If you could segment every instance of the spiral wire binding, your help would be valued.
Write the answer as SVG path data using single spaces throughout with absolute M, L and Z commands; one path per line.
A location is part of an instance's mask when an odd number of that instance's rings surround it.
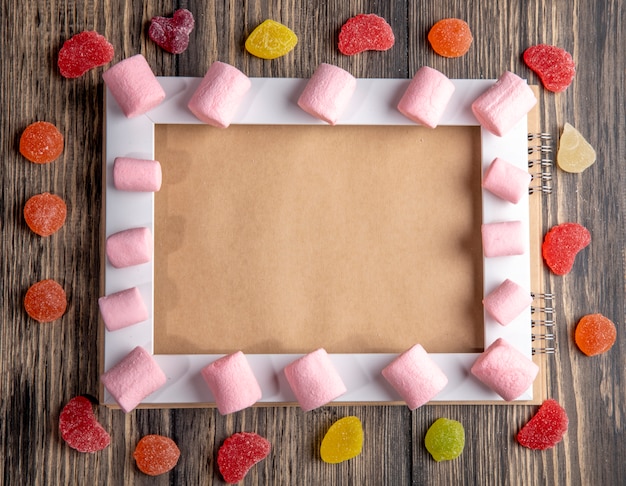
M 531 293 L 533 300 L 533 305 L 531 305 L 531 321 L 532 333 L 531 338 L 533 343 L 532 350 L 532 354 L 555 354 L 556 350 L 554 310 L 554 294 L 550 293 Z
M 552 136 L 548 133 L 543 132 L 541 133 L 528 133 L 528 140 L 529 144 L 528 151 L 529 158 L 528 165 L 532 177 L 529 189 L 529 195 L 538 192 L 548 194 L 552 194 L 552 169 L 553 165 L 552 156 Z

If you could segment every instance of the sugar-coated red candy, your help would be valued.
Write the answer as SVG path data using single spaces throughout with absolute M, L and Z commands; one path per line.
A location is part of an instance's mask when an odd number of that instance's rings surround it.
M 145 474 L 152 476 L 157 476 L 168 472 L 174 468 L 178 462 L 180 455 L 180 450 L 174 441 L 168 437 L 155 434 L 151 434 L 143 437 L 138 443 L 133 454 L 138 469 Z
M 583 226 L 577 223 L 564 223 L 555 226 L 545 235 L 542 247 L 542 252 L 545 262 L 554 274 L 559 275 L 564 275 L 570 272 L 572 268 L 577 254 L 583 249 L 590 244 L 591 236 L 588 230 Z
M 67 299 L 65 291 L 61 285 L 54 280 L 50 279 L 45 279 L 34 284 L 28 289 L 24 298 L 24 307 L 28 315 L 39 322 L 45 323 L 51 322 L 62 317 L 66 310 L 67 306 Z
M 92 453 L 105 449 L 110 443 L 111 439 L 108 433 L 97 420 L 93 411 L 91 403 L 89 399 L 83 396 L 78 396 L 73 398 L 66 404 L 61 413 L 59 419 L 59 428 L 61 436 L 69 446 L 81 452 L 88 452 Z
M 148 33 L 151 40 L 168 52 L 175 54 L 179 54 L 185 51 L 189 44 L 189 35 L 193 29 L 195 24 L 193 15 L 188 9 L 180 9 L 175 11 L 172 18 L 156 16 L 152 18 Z
M 523 55 L 524 61 L 530 69 L 537 73 L 546 89 L 556 93 L 564 91 L 571 83 L 575 75 L 575 64 L 570 54 L 563 49 L 555 46 L 543 44 L 539 44 L 526 49 Z
M 271 445 L 268 440 L 255 433 L 245 432 L 234 434 L 225 440 L 218 452 L 217 462 L 221 474 L 226 482 L 230 484 L 234 484 L 242 480 L 250 469 L 253 466 L 268 456 L 271 450 Z
M 360 14 L 347 20 L 340 30 L 338 47 L 341 53 L 345 55 L 354 55 L 368 50 L 385 51 L 391 48 L 395 42 L 395 38 L 392 29 L 385 19 L 375 14 Z
M 553 447 L 561 441 L 568 427 L 568 418 L 565 410 L 553 399 L 547 399 L 541 406 L 537 412 L 530 420 L 517 434 L 517 440 L 519 444 L 530 449 L 543 450 Z
M 107 64 L 113 59 L 114 53 L 114 48 L 105 37 L 94 31 L 86 31 L 75 35 L 66 41 L 64 43 L 59 53 L 58 60 L 58 66 L 62 75 L 67 78 L 77 78 L 81 76 L 91 69 Z

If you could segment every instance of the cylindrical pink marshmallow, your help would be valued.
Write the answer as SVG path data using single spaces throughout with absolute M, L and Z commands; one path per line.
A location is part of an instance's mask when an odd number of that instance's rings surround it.
M 514 319 L 520 315 L 522 311 L 530 306 L 532 302 L 532 298 L 530 292 L 524 289 L 523 287 L 509 279 L 507 279 L 491 292 L 482 300 L 486 311 L 499 323 L 504 326 L 510 324 Z
M 288 364 L 284 369 L 285 376 L 302 410 L 309 411 L 324 405 L 344 394 L 347 390 L 341 378 L 327 353 L 322 347 Z
M 103 384 L 116 401 L 122 410 L 127 413 L 137 407 L 146 397 L 160 388 L 166 383 L 167 378 L 153 357 L 141 346 L 137 346 L 117 364 L 100 376 Z
M 519 221 L 506 221 L 508 222 L 490 223 L 483 224 L 481 228 L 482 236 L 483 252 L 485 257 L 495 257 L 521 255 L 525 253 L 524 237 L 522 223 Z
M 126 116 L 130 118 L 143 114 L 159 105 L 164 99 L 166 95 L 145 58 L 140 53 L 119 62 L 103 73 L 103 79 L 115 99 Z
M 488 190 L 495 195 L 500 198 L 515 204 L 519 202 L 524 194 L 528 192 L 528 188 L 532 177 L 529 172 L 518 167 L 500 158 L 496 157 L 492 162 L 485 172 L 482 183 L 482 187 Z
M 515 400 L 529 389 L 537 375 L 539 368 L 535 363 L 502 338 L 499 338 L 486 349 L 477 359 L 471 369 L 471 373 L 507 401 Z
M 140 227 L 121 231 L 108 237 L 106 241 L 106 253 L 111 265 L 117 268 L 122 268 L 134 265 L 142 264 L 151 261 L 153 253 L 153 241 L 151 231 L 146 227 Z
M 335 125 L 345 110 L 356 88 L 356 78 L 342 68 L 326 63 L 321 63 L 307 83 L 297 103 L 303 110 L 313 116 L 326 122 L 331 125 Z
M 213 395 L 219 412 L 224 415 L 239 411 L 251 406 L 262 398 L 262 392 L 250 365 L 243 352 L 239 351 L 232 354 L 225 356 L 214 361 L 201 370 L 202 375 Z
M 455 89 L 454 84 L 442 73 L 435 69 L 425 66 L 418 70 L 401 99 L 397 107 L 400 112 L 408 118 L 416 122 L 434 129 L 438 124 L 442 116 Z
M 107 330 L 112 332 L 138 323 L 148 319 L 148 311 L 138 288 L 133 287 L 99 298 L 98 302 L 101 315 Z
M 521 120 L 523 116 L 527 114 L 537 102 L 535 95 L 525 80 L 506 70 L 495 84 L 477 98 L 472 104 L 472 110 L 480 125 L 497 136 L 503 136 Z
M 188 108 L 199 120 L 216 127 L 225 128 L 229 126 L 251 85 L 250 79 L 243 73 L 232 65 L 217 61 L 211 65 L 188 104 Z
M 421 345 L 417 344 L 401 354 L 382 370 L 382 374 L 385 378 L 401 396 L 411 410 L 418 408 L 432 399 L 447 385 L 448 381 L 446 376 Z
M 145 192 L 155 192 L 160 190 L 162 179 L 162 172 L 160 163 L 155 160 L 150 160 L 126 157 L 118 157 L 114 159 L 113 172 L 113 182 L 116 189 L 124 191 Z

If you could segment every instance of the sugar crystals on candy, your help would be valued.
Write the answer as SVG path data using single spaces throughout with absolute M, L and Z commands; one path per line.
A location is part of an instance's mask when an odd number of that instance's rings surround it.
M 64 150 L 64 140 L 63 136 L 53 123 L 39 121 L 31 124 L 24 130 L 20 138 L 19 150 L 22 155 L 30 161 L 35 163 L 42 164 L 50 163 L 58 158 Z
M 519 444 L 530 449 L 543 450 L 553 447 L 561 441 L 568 427 L 568 418 L 564 409 L 553 399 L 547 399 L 541 406 L 535 415 L 531 418 L 529 422 L 521 428 L 516 437 Z
M 174 54 L 179 54 L 185 51 L 189 44 L 189 36 L 193 29 L 195 23 L 193 15 L 188 9 L 180 9 L 175 11 L 172 18 L 157 16 L 152 18 L 148 32 L 150 39 L 162 48 L 167 51 Z
M 573 266 L 577 254 L 583 249 L 591 243 L 591 236 L 588 230 L 583 226 L 577 223 L 568 222 L 557 225 L 551 228 L 544 237 L 544 241 L 542 245 L 542 252 L 545 262 L 554 274 L 559 275 L 564 275 L 570 272 Z
M 428 430 L 424 438 L 426 448 L 432 456 L 434 460 L 438 462 L 446 460 L 452 460 L 460 456 L 463 451 L 465 443 L 465 435 L 463 425 L 458 421 L 445 418 L 438 418 L 431 426 Z
M 574 128 L 571 124 L 565 123 L 559 142 L 557 157 L 557 164 L 559 168 L 567 172 L 574 173 L 580 173 L 595 163 L 596 159 L 596 153 L 594 149 L 585 139 L 579 131 Z
M 147 475 L 156 476 L 163 474 L 173 469 L 178 462 L 180 455 L 180 451 L 175 442 L 171 439 L 161 435 L 151 434 L 143 437 L 137 444 L 133 454 L 137 466 L 140 471 Z
M 59 428 L 61 436 L 66 443 L 71 447 L 81 452 L 87 452 L 92 453 L 105 449 L 110 443 L 111 439 L 109 434 L 98 421 L 93 411 L 91 401 L 83 396 L 77 396 L 69 401 L 64 407 L 59 418 Z
M 359 14 L 347 20 L 340 29 L 338 48 L 343 55 L 354 55 L 368 50 L 385 51 L 390 49 L 395 44 L 395 37 L 391 27 L 384 18 L 374 14 Z
M 541 44 L 527 48 L 523 55 L 524 61 L 530 69 L 537 73 L 546 89 L 556 93 L 564 91 L 571 83 L 575 75 L 575 64 L 570 53 L 556 46 Z
M 110 63 L 114 56 L 114 48 L 105 37 L 94 31 L 86 31 L 75 35 L 66 41 L 59 52 L 58 61 L 58 66 L 62 75 L 67 78 L 77 78 L 81 76 L 91 69 Z
M 322 441 L 320 449 L 320 456 L 324 462 L 333 464 L 340 463 L 353 458 L 357 456 L 361 453 L 363 444 L 363 431 L 361 422 L 357 416 L 349 416 L 338 420 L 329 428 Z
M 63 225 L 66 219 L 67 209 L 65 202 L 58 196 L 48 193 L 43 193 L 31 197 L 26 203 L 23 211 L 25 220 L 30 229 L 38 235 L 46 237 L 51 235 L 58 231 Z
M 51 322 L 59 318 L 65 313 L 67 306 L 67 301 L 66 294 L 62 286 L 52 279 L 47 279 L 36 283 L 31 286 L 26 293 L 24 300 L 24 307 L 29 316 L 42 323 Z
M 285 25 L 270 19 L 267 19 L 255 28 L 250 34 L 246 40 L 245 45 L 246 50 L 251 54 L 260 58 L 270 60 L 283 56 L 289 52 L 296 46 L 298 39 L 295 33 Z
M 468 51 L 473 41 L 473 37 L 469 26 L 465 21 L 455 18 L 446 18 L 435 23 L 430 30 L 428 34 L 428 40 L 436 53 L 444 57 L 453 58 L 462 56 Z
M 234 484 L 242 480 L 253 466 L 267 457 L 271 450 L 271 443 L 256 433 L 246 432 L 241 433 L 236 433 L 226 439 L 218 451 L 217 461 L 220 472 L 226 482 L 230 484 Z
M 617 333 L 616 327 L 612 321 L 601 314 L 597 313 L 584 316 L 580 319 L 576 327 L 574 335 L 575 341 L 580 350 L 586 355 L 591 356 L 604 353 L 610 349 L 615 342 Z

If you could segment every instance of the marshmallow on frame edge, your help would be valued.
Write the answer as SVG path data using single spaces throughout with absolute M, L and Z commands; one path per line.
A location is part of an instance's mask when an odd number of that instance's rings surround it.
M 455 90 L 455 85 L 444 74 L 437 70 L 424 65 L 416 73 L 397 106 L 397 108 L 403 115 L 417 123 L 433 128 L 437 126 Z
M 485 172 L 482 181 L 482 187 L 486 189 L 496 196 L 506 201 L 516 204 L 520 201 L 523 195 L 528 192 L 528 188 L 532 177 L 530 173 L 496 156 Z
M 539 367 L 531 360 L 525 356 L 504 339 L 500 337 L 490 345 L 475 361 L 470 370 L 473 375 L 507 401 L 515 400 L 530 388 L 539 371 Z
M 500 137 L 504 135 L 520 121 L 533 107 L 537 102 L 535 95 L 525 80 L 509 71 L 505 71 L 495 83 L 475 100 L 471 106 L 473 112 L 480 125 L 492 133 Z
M 141 401 L 164 385 L 168 379 L 152 356 L 141 346 L 137 346 L 117 364 L 101 375 L 101 381 L 105 387 L 114 398 L 122 410 L 127 414 L 139 405 Z
M 335 125 L 345 110 L 356 88 L 356 78 L 340 67 L 325 63 L 321 63 L 307 83 L 297 102 L 299 107 L 311 115 L 331 125 Z
M 238 69 L 231 65 L 216 60 L 210 67 L 192 96 L 188 104 L 188 108 L 197 118 L 203 122 L 219 128 L 228 128 L 252 83 L 248 77 Z
M 146 263 L 151 261 L 153 253 L 153 241 L 151 231 L 146 227 L 139 227 L 121 231 L 111 235 L 106 239 L 105 248 L 107 257 L 111 265 L 116 268 L 121 268 Z
M 143 114 L 159 105 L 165 98 L 166 94 L 158 81 L 143 55 L 138 54 L 118 62 L 102 74 L 103 79 L 111 93 L 126 116 L 130 118 Z
M 145 321 L 149 317 L 147 308 L 137 286 L 98 298 L 99 307 L 102 318 L 106 328 L 110 332 L 114 331 Z
M 506 326 L 512 322 L 515 318 L 521 314 L 523 310 L 530 306 L 533 300 L 529 291 L 510 279 L 505 279 L 497 288 L 492 291 L 482 300 L 486 311 L 501 325 Z
M 523 227 L 521 221 L 505 221 L 507 222 L 486 223 L 481 225 L 483 252 L 485 257 L 495 257 L 521 255 L 525 253 L 525 238 L 523 232 Z
M 156 192 L 160 190 L 162 182 L 162 171 L 160 163 L 155 160 L 151 160 L 126 157 L 116 157 L 114 161 L 113 170 L 113 181 L 115 188 L 122 191 L 145 192 Z
M 242 410 L 255 404 L 262 396 L 262 391 L 245 355 L 241 350 L 213 361 L 201 370 L 202 376 L 213 394 L 219 413 L 225 415 Z
M 322 347 L 288 364 L 284 369 L 284 373 L 291 388 L 302 410 L 309 411 L 324 405 L 344 394 L 347 390 L 345 385 L 335 368 L 327 352 Z
M 434 398 L 448 383 L 448 378 L 420 344 L 416 344 L 401 354 L 382 370 L 382 375 L 400 395 L 406 403 L 410 410 L 414 410 Z

